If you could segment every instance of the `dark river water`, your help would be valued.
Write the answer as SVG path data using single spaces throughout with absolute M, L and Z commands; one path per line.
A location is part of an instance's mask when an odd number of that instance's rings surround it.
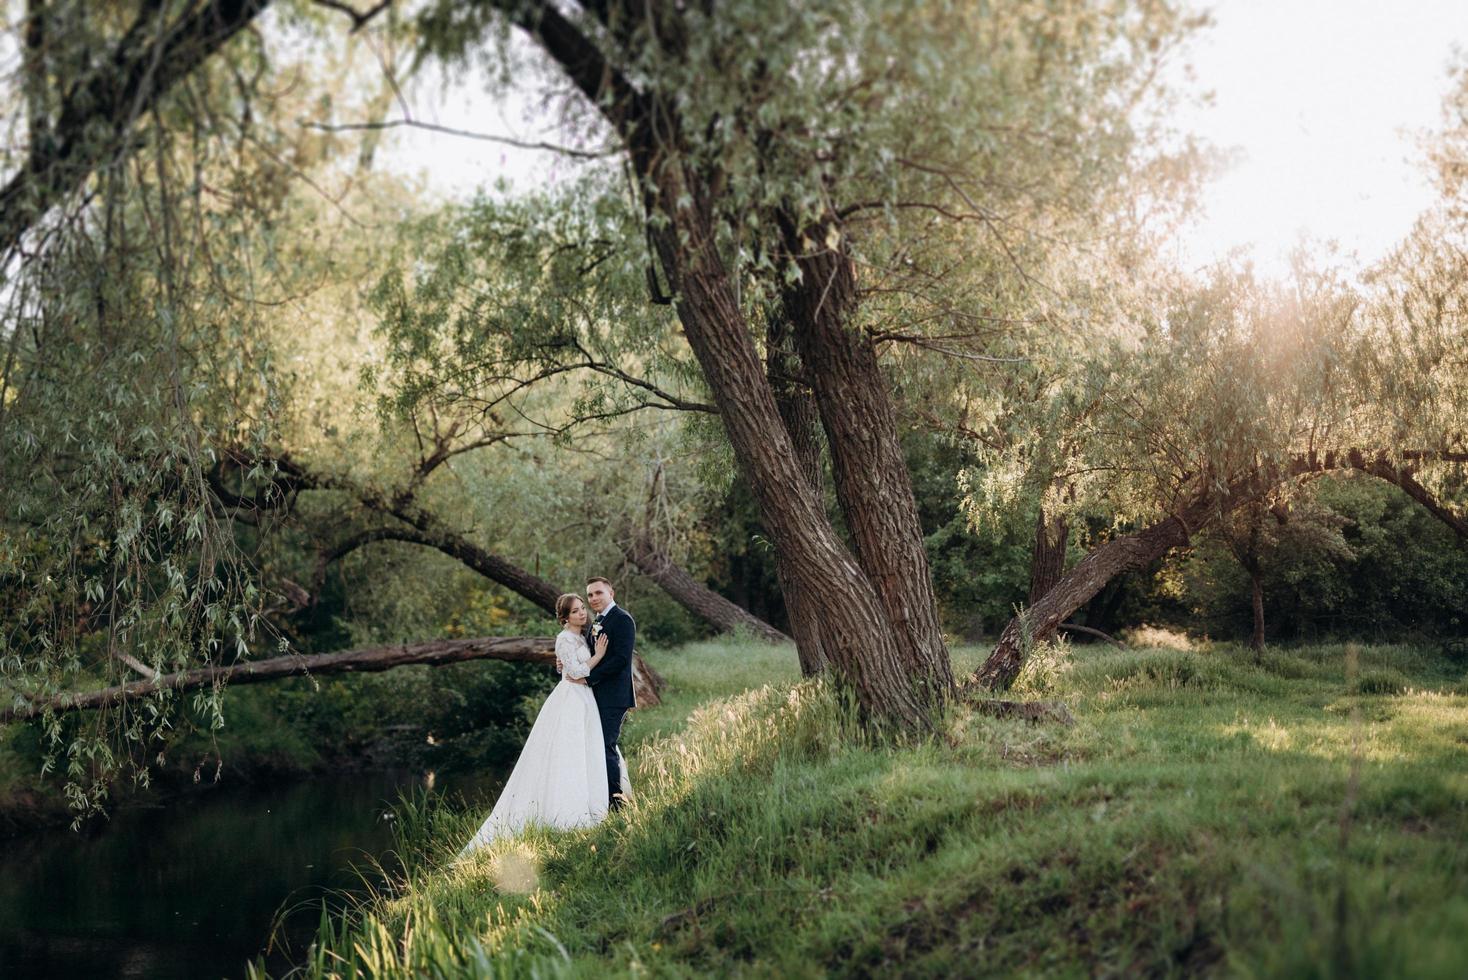
M 165 807 L 123 809 L 98 832 L 86 836 L 60 829 L 0 842 L 0 978 L 243 978 L 246 962 L 262 954 L 281 909 L 298 908 L 286 916 L 284 931 L 299 958 L 319 921 L 321 899 L 340 908 L 342 889 L 359 889 L 373 859 L 391 862 L 391 823 L 385 814 L 401 793 L 424 784 L 424 777 L 410 773 L 360 773 L 270 787 L 219 788 L 171 802 Z M 479 778 L 454 784 L 468 799 L 491 800 L 497 780 Z M 278 951 L 266 958 L 272 975 L 288 971 L 294 957 Z

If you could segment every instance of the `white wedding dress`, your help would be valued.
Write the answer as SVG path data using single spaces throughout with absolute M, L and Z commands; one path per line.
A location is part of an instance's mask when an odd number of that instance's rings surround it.
M 461 858 L 497 839 L 516 834 L 528 824 L 535 823 L 558 829 L 589 827 L 603 820 L 608 810 L 607 768 L 602 729 L 596 703 L 590 686 L 572 683 L 571 678 L 584 679 L 589 672 L 590 651 L 581 635 L 564 629 L 556 639 L 556 655 L 563 677 L 544 702 L 516 764 L 488 818 L 459 854 Z M 630 796 L 625 760 L 622 760 L 621 789 Z

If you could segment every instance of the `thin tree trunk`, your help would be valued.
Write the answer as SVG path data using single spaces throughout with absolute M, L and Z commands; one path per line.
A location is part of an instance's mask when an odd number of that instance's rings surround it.
M 1059 625 L 1058 630 L 1092 636 L 1112 644 L 1118 647 L 1125 648 L 1126 644 L 1106 632 L 1095 628 L 1073 623 L 1066 622 Z
M 790 637 L 702 584 L 655 545 L 645 532 L 628 532 L 621 541 L 622 550 L 630 562 L 655 582 L 676 601 L 695 615 L 725 633 L 743 629 L 764 640 L 775 643 L 790 642 Z
M 1257 654 L 1263 651 L 1265 644 L 1264 596 L 1261 581 L 1261 577 L 1257 568 L 1250 568 L 1248 572 L 1250 577 L 1252 597 L 1253 629 L 1250 646 Z
M 316 586 L 318 594 L 326 564 L 367 543 L 382 540 L 397 540 L 430 547 L 456 559 L 466 566 L 527 599 L 552 616 L 561 590 L 545 580 L 478 546 L 459 535 L 440 526 L 421 511 L 406 512 L 401 509 L 394 516 L 415 522 L 416 526 L 373 529 L 357 534 L 318 559 Z M 663 680 L 634 652 L 633 663 L 634 687 L 649 692 L 647 699 L 639 693 L 639 705 L 659 704 Z M 305 473 L 297 464 L 298 471 Z
M 553 615 L 556 601 L 563 591 L 540 577 L 482 548 L 455 532 L 438 526 L 425 520 L 420 527 L 397 526 L 371 529 L 357 533 L 318 557 L 314 591 L 319 593 L 327 565 L 354 550 L 372 542 L 390 540 L 418 544 L 438 551 L 454 559 L 488 579 L 525 598 L 538 607 Z
M 248 662 L 190 670 L 132 682 L 82 694 L 62 694 L 24 706 L 0 709 L 0 724 L 37 717 L 43 713 L 93 709 L 166 690 L 182 691 L 227 684 L 259 683 L 304 674 L 317 675 L 342 672 L 379 672 L 410 664 L 439 666 L 479 659 L 492 659 L 555 665 L 554 640 L 549 637 L 486 638 L 438 640 L 412 644 L 400 644 L 321 654 L 296 654 Z
M 909 472 L 901 448 L 887 386 L 870 340 L 849 324 L 858 302 L 854 269 L 850 257 L 838 248 L 802 253 L 799 230 L 785 222 L 785 246 L 803 273 L 799 283 L 785 290 L 784 300 L 806 375 L 810 380 L 830 450 L 838 499 L 861 566 L 878 592 L 883 610 L 894 631 L 900 656 L 928 704 L 945 701 L 955 690 L 950 659 L 939 620 L 930 569 Z

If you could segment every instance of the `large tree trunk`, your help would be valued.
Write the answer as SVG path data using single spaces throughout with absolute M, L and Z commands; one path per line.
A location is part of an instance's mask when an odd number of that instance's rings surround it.
M 654 544 L 645 532 L 627 532 L 620 543 L 629 561 L 690 612 L 724 632 L 743 629 L 764 640 L 775 643 L 790 642 L 790 637 L 702 584 Z
M 766 373 L 775 396 L 776 406 L 792 445 L 799 468 L 817 501 L 824 500 L 818 430 L 819 419 L 812 394 L 798 379 L 800 363 L 793 350 L 793 338 L 789 322 L 782 311 L 770 310 L 767 314 L 766 352 Z M 788 561 L 777 549 L 775 556 L 776 573 L 793 633 L 819 639 L 821 635 L 819 620 L 822 614 L 822 604 L 819 597 L 807 595 L 796 587 Z M 830 660 L 818 642 L 808 642 L 797 647 L 802 674 L 807 677 L 816 676 L 826 670 Z
M 783 294 L 806 376 L 810 379 L 831 454 L 837 494 L 860 564 L 880 596 L 881 606 L 893 628 L 901 658 L 927 701 L 938 704 L 950 696 L 955 686 L 932 587 L 932 579 L 909 472 L 901 448 L 887 386 L 870 340 L 849 323 L 858 301 L 853 263 L 840 247 L 802 253 L 800 230 L 785 222 L 785 247 L 796 260 L 803 276 Z
M 1031 578 L 1027 606 L 1032 607 L 1059 582 L 1063 575 L 1070 529 L 1068 521 L 1064 516 L 1057 516 L 1047 511 L 1042 503 L 1038 514 L 1032 551 Z M 1033 637 L 1033 642 L 1038 643 L 1049 641 L 1056 634 L 1053 630 L 1047 633 L 1036 633 Z
M 835 533 L 801 468 L 718 250 L 703 187 L 686 179 L 677 161 L 641 159 L 637 168 L 657 181 L 657 199 L 649 201 L 650 211 L 678 219 L 651 232 L 656 252 L 677 293 L 677 310 L 689 343 L 712 392 L 741 471 L 755 495 L 767 532 L 788 567 L 788 589 L 823 605 L 820 619 L 792 621 L 798 646 L 813 645 L 834 663 L 870 721 L 912 729 L 930 726 L 929 699 L 912 680 L 890 621 L 872 613 L 883 608 L 877 592 Z M 691 205 L 679 207 L 674 203 L 690 198 Z
M 931 728 L 931 697 L 923 678 L 914 678 L 878 591 L 842 543 L 804 477 L 740 305 L 734 280 L 720 253 L 713 198 L 724 176 L 714 170 L 694 170 L 675 100 L 664 93 L 643 89 L 604 57 L 597 45 L 553 4 L 498 0 L 499 6 L 542 47 L 623 138 L 647 202 L 649 242 L 671 288 L 680 322 L 711 392 L 742 473 L 754 493 L 766 531 L 788 568 L 787 588 L 822 606 L 820 618 L 800 617 L 792 623 L 798 647 L 820 649 L 850 687 L 867 719 L 880 727 Z M 677 17 L 659 17 L 655 11 L 610 5 L 597 12 L 602 23 L 616 38 L 648 26 L 670 57 L 683 52 Z
M 1145 567 L 1174 548 L 1186 544 L 1191 536 L 1213 516 L 1217 507 L 1211 498 L 1204 496 L 1197 499 L 1180 514 L 1168 517 L 1135 533 L 1112 539 L 1092 551 L 1021 616 L 1011 619 L 991 654 L 974 675 L 976 683 L 995 690 L 1004 690 L 1011 686 L 1018 675 L 1034 636 L 1054 632 L 1067 617 L 1096 594 L 1117 575 Z

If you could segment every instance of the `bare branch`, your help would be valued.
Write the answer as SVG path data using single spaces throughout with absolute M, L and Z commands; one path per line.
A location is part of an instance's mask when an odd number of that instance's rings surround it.
M 986 363 L 1026 363 L 1031 359 L 1025 356 L 1005 357 L 998 357 L 959 350 L 953 347 L 938 343 L 932 339 L 918 335 L 885 332 L 871 335 L 872 343 L 900 342 L 939 353 L 951 357 Z
M 369 22 L 392 5 L 393 0 L 382 0 L 365 12 L 359 12 L 349 4 L 335 0 L 310 0 L 316 5 L 346 14 L 352 21 L 351 33 L 356 33 Z
M 266 682 L 292 676 L 345 672 L 379 672 L 410 664 L 441 666 L 484 658 L 551 665 L 554 661 L 554 640 L 547 637 L 486 638 L 439 640 L 310 655 L 296 654 L 223 666 L 206 667 L 123 684 L 88 693 L 66 694 L 0 709 L 0 724 L 37 717 L 45 714 L 99 708 L 166 691 L 180 691 L 234 684 Z
M 371 130 L 383 130 L 407 127 L 475 140 L 490 142 L 522 149 L 549 151 L 579 159 L 600 159 L 613 155 L 619 151 L 615 148 L 596 150 L 585 150 L 542 141 L 528 141 L 500 135 L 465 130 L 412 119 L 403 118 L 371 122 L 335 124 L 309 120 L 300 120 L 299 124 L 307 128 L 327 132 L 341 132 Z

